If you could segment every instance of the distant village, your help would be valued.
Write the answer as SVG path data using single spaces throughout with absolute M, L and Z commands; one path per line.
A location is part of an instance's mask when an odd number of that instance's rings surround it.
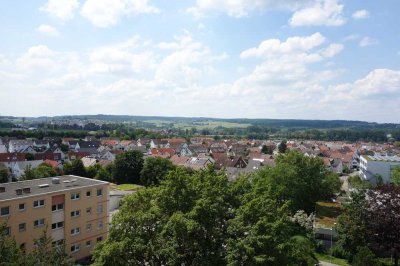
M 98 164 L 104 167 L 113 162 L 117 155 L 125 151 L 136 150 L 142 152 L 144 158 L 153 157 L 161 157 L 169 159 L 174 165 L 187 167 L 196 170 L 203 169 L 214 163 L 216 170 L 224 170 L 230 179 L 234 179 L 240 174 L 255 171 L 263 166 L 273 166 L 275 159 L 282 150 L 296 150 L 307 156 L 320 157 L 327 168 L 339 174 L 348 174 L 355 171 L 361 170 L 360 177 L 371 181 L 378 173 L 387 183 L 390 178 L 390 169 L 400 165 L 400 148 L 390 143 L 371 143 L 361 142 L 353 143 L 334 141 L 306 141 L 290 140 L 286 141 L 278 140 L 251 140 L 247 139 L 237 140 L 228 139 L 224 140 L 215 140 L 214 138 L 198 136 L 189 139 L 179 138 L 122 140 L 114 137 L 106 137 L 98 139 L 93 136 L 88 136 L 82 139 L 47 137 L 40 139 L 21 139 L 4 137 L 0 138 L 0 167 L 8 170 L 12 179 L 17 180 L 23 176 L 27 168 L 33 169 L 45 162 L 55 168 L 62 168 L 64 164 L 80 158 L 86 168 Z M 369 160 L 371 166 L 374 161 L 387 163 L 386 170 L 378 169 L 376 174 L 367 169 L 366 165 Z

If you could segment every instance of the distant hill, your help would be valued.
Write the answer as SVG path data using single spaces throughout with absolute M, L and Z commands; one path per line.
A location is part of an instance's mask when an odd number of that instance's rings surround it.
M 277 128 L 317 129 L 348 128 L 355 129 L 359 128 L 366 129 L 396 129 L 400 128 L 400 124 L 390 123 L 380 123 L 360 121 L 340 120 L 312 120 L 290 119 L 248 119 L 244 118 L 230 119 L 199 117 L 175 117 L 153 116 L 142 116 L 120 115 L 109 115 L 100 114 L 96 115 L 74 115 L 49 117 L 45 116 L 39 117 L 26 117 L 25 122 L 41 122 L 63 120 L 95 120 L 107 122 L 121 123 L 126 122 L 140 122 L 164 124 L 171 123 L 178 124 L 180 123 L 185 124 L 185 128 L 189 125 L 195 125 L 199 123 L 221 123 L 221 127 L 226 123 L 234 123 L 249 126 L 255 126 Z M 22 117 L 14 117 L 8 116 L 6 117 L 0 117 L 0 119 L 11 121 L 22 121 Z

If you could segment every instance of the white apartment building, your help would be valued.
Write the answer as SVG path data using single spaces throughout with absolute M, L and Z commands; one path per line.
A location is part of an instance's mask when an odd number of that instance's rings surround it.
M 374 154 L 376 155 L 364 155 L 360 156 L 360 171 L 359 175 L 362 180 L 366 180 L 376 184 L 377 176 L 381 176 L 384 183 L 389 183 L 391 178 L 391 173 L 396 167 L 400 167 L 400 156 L 390 156 L 380 155 Z

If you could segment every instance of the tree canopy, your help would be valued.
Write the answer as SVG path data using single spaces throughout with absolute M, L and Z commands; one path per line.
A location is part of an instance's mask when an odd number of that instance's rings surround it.
M 317 262 L 313 255 L 314 247 L 311 239 L 310 220 L 305 212 L 298 214 L 301 204 L 313 206 L 314 201 L 324 198 L 337 189 L 329 186 L 337 182 L 326 182 L 329 178 L 333 179 L 338 176 L 329 176 L 317 158 L 309 158 L 293 151 L 279 157 L 276 168 L 267 168 L 252 175 L 241 176 L 237 180 L 229 182 L 224 172 L 216 173 L 212 167 L 206 170 L 190 171 L 179 167 L 170 171 L 165 177 L 160 180 L 160 185 L 149 187 L 124 198 L 120 211 L 114 216 L 107 240 L 97 245 L 93 256 L 95 265 L 307 265 Z M 330 192 L 321 193 L 318 189 L 325 189 Z
M 114 167 L 113 172 L 114 180 L 118 183 L 131 183 L 140 184 L 140 174 L 143 167 L 144 160 L 143 159 L 143 154 L 139 151 L 127 151 L 117 155 L 114 163 Z
M 165 177 L 168 173 L 170 171 L 174 169 L 175 167 L 169 159 L 167 159 L 160 157 L 150 157 L 146 159 L 144 163 L 143 168 L 140 173 L 141 177 L 140 179 L 142 184 L 146 186 L 158 185 Z

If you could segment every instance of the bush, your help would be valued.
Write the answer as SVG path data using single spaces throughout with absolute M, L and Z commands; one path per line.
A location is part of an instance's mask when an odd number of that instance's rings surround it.
M 381 265 L 379 261 L 378 261 L 376 257 L 369 248 L 364 246 L 364 247 L 359 248 L 358 253 L 353 257 L 353 261 L 352 265 L 355 266 L 379 266 Z
M 331 252 L 332 256 L 344 259 L 348 259 L 350 257 L 350 253 L 344 249 L 343 248 L 341 245 L 335 245 L 331 250 Z

